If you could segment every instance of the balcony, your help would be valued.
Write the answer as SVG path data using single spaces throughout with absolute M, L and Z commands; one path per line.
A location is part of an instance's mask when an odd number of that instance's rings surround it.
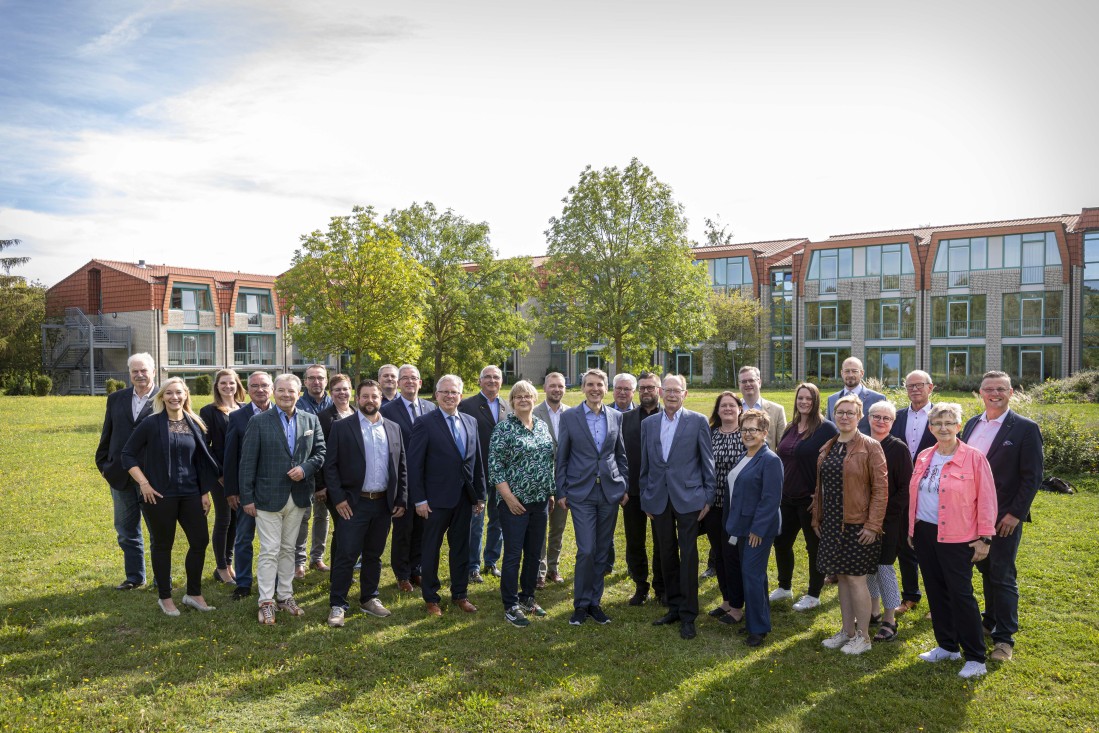
M 850 324 L 821 324 L 817 325 L 811 325 L 806 328 L 806 340 L 810 341 L 827 340 L 850 340 L 851 336 L 851 329 Z
M 1021 268 L 1021 284 L 1044 284 L 1045 266 L 1028 266 Z
M 969 284 L 969 270 L 963 271 L 951 271 L 948 275 L 948 287 L 967 287 Z
M 168 366 L 213 366 L 215 363 L 215 354 L 213 351 L 177 350 L 169 350 L 168 355 Z
M 838 278 L 821 278 L 819 281 L 819 294 L 833 294 L 837 293 L 838 283 Z
M 881 282 L 880 289 L 883 291 L 891 291 L 900 290 L 901 276 L 898 274 L 883 274 L 881 277 Z
M 866 323 L 865 337 L 867 340 L 880 339 L 915 339 L 915 323 L 910 322 L 900 323 L 879 323 Z
M 275 353 L 272 351 L 234 351 L 234 363 L 238 366 L 275 366 Z
M 1026 337 L 1061 336 L 1061 318 L 1039 318 L 1005 319 L 1002 323 L 1002 334 L 1003 338 Z
M 985 321 L 959 320 L 961 321 L 935 321 L 932 325 L 932 338 L 985 338 Z

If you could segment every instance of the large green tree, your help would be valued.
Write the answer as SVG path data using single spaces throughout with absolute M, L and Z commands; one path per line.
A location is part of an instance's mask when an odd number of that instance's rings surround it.
M 740 290 L 734 290 L 730 293 L 712 292 L 710 296 L 711 309 L 715 320 L 715 330 L 708 343 L 712 349 L 714 369 L 713 382 L 719 386 L 737 386 L 737 372 L 741 366 L 757 366 L 760 349 L 760 325 L 763 308 L 757 299 L 745 296 Z
M 502 364 L 512 350 L 526 351 L 532 328 L 519 309 L 536 289 L 530 258 L 497 259 L 497 254 L 490 245 L 488 224 L 471 222 L 449 209 L 440 213 L 431 201 L 391 211 L 386 220 L 427 273 L 432 291 L 425 308 L 422 369 L 436 378 L 451 371 L 467 378 L 477 375 L 485 364 Z
M 0 277 L 0 375 L 8 377 L 17 376 L 29 378 L 41 369 L 41 328 L 45 313 L 45 289 L 39 282 L 27 283 L 24 277 L 10 274 L 12 269 L 28 262 L 28 257 L 0 257 L 0 269 L 3 273 Z M 19 239 L 0 240 L 0 252 L 21 243 Z
M 429 288 L 425 271 L 393 229 L 377 217 L 372 208 L 355 206 L 350 216 L 332 216 L 327 232 L 316 231 L 301 237 L 301 246 L 294 254 L 291 270 L 279 277 L 276 288 L 296 318 L 289 328 L 291 339 L 303 353 L 313 356 L 348 352 L 351 360 L 350 371 L 355 379 L 368 363 L 414 361 L 419 355 L 423 324 L 424 299 Z
M 578 183 L 569 190 L 560 216 L 551 218 L 546 232 L 549 256 L 545 268 L 545 287 L 538 319 L 541 332 L 565 343 L 569 350 L 581 350 L 598 343 L 604 357 L 613 362 L 615 371 L 649 363 L 652 349 L 669 350 L 702 342 L 710 336 L 714 328 L 709 299 L 710 288 L 705 267 L 694 262 L 682 206 L 674 200 L 671 189 L 635 158 L 625 169 L 585 167 Z

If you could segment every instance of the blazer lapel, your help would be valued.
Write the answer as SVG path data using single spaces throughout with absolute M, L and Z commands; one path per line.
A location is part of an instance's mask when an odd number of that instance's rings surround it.
M 170 438 L 168 426 L 167 413 L 165 412 L 163 417 L 160 421 L 158 428 L 160 435 L 160 441 L 163 449 L 165 464 L 168 468 L 169 476 L 172 472 L 170 456 Z M 132 416 L 132 409 L 130 413 Z

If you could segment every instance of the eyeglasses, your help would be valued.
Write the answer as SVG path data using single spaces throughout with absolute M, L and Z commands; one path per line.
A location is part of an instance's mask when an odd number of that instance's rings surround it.
M 948 421 L 944 422 L 934 422 L 929 425 L 935 429 L 943 429 L 952 427 L 957 425 L 960 423 L 953 421 Z
M 930 383 L 916 383 L 912 384 L 906 384 L 906 390 L 910 391 L 922 389 L 930 385 Z
M 853 418 L 857 417 L 858 413 L 851 411 L 835 411 L 834 416 L 838 418 Z
M 990 394 L 1004 394 L 1010 392 L 1010 388 L 999 387 L 991 388 L 983 388 L 983 387 L 979 390 L 983 393 Z
M 655 386 L 639 386 L 637 391 L 644 392 L 656 392 L 659 388 Z
M 750 427 L 741 428 L 741 433 L 752 435 L 750 434 L 762 433 L 765 431 L 760 428 Z
M 868 417 L 872 420 L 883 422 L 890 422 L 894 421 L 894 418 L 888 415 L 884 414 L 873 414 Z
M 445 396 L 449 396 L 451 397 L 455 396 L 459 396 L 463 393 L 453 390 L 442 391 L 444 390 L 438 390 L 437 394 Z
M 681 389 L 675 388 L 664 388 L 664 395 L 678 395 L 682 394 L 686 391 Z
M 318 376 L 314 375 L 315 376 L 310 376 L 306 377 L 306 381 L 325 381 L 326 377 L 322 376 Z

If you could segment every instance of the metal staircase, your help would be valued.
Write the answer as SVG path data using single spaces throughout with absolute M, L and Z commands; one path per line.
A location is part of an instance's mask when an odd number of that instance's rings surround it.
M 106 350 L 124 350 L 128 356 L 132 345 L 131 330 L 130 326 L 105 326 L 101 315 L 88 316 L 80 308 L 70 307 L 65 309 L 64 322 L 57 324 L 43 324 L 42 329 L 42 361 L 45 372 L 55 374 L 55 387 L 60 394 L 105 394 L 106 379 L 128 380 L 128 372 L 108 372 L 101 367 L 104 361 L 102 352 Z

